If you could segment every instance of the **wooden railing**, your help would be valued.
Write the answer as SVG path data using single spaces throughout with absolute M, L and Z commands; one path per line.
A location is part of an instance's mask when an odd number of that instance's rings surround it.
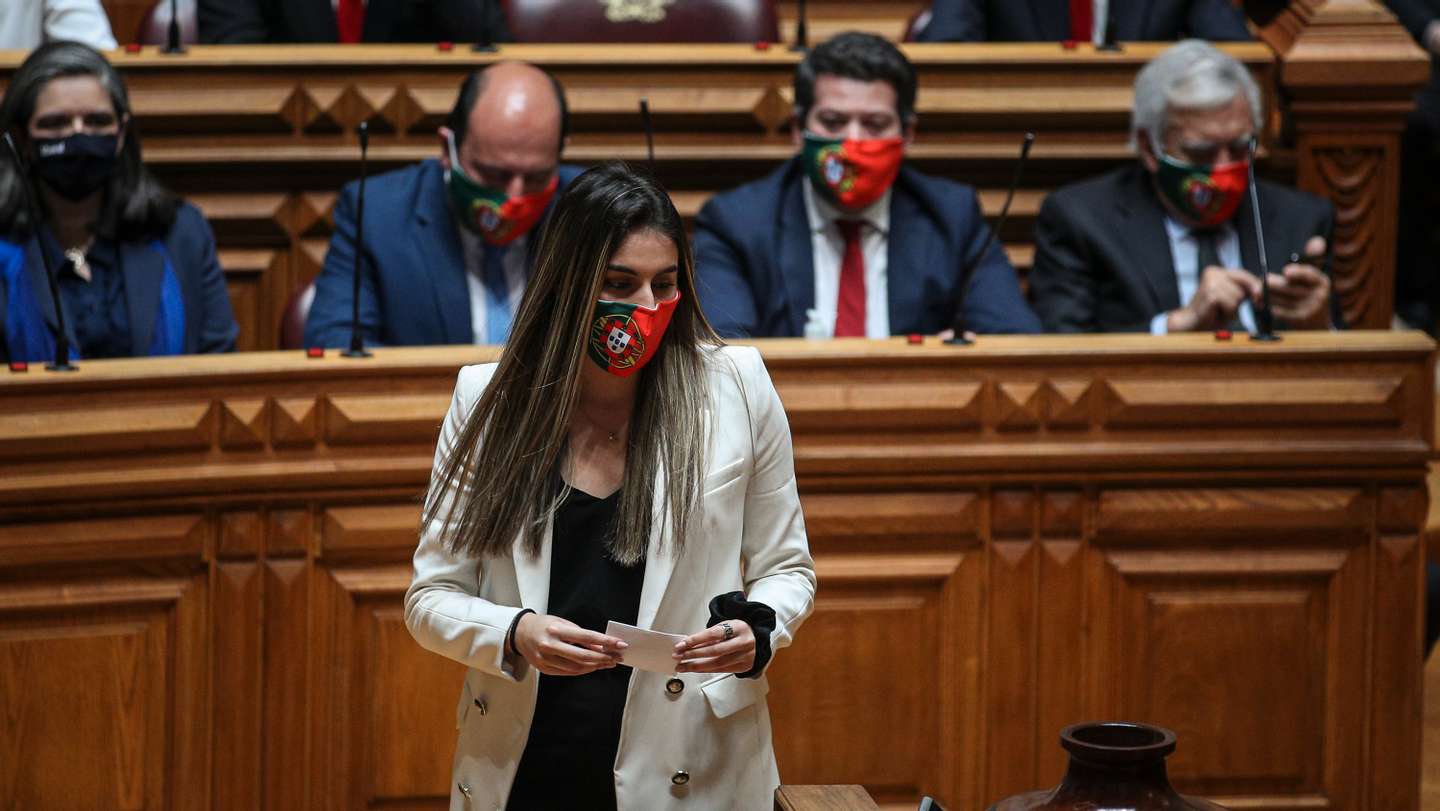
M 772 668 L 769 700 L 782 779 L 797 784 L 861 783 L 880 803 L 911 803 L 924 792 L 959 810 L 1057 782 L 1064 760 L 1055 736 L 1067 723 L 1116 717 L 1160 723 L 1181 735 L 1170 773 L 1179 787 L 1236 808 L 1418 811 L 1422 546 L 1435 391 L 1432 342 L 1413 333 L 1292 334 L 1273 346 L 1194 335 L 984 338 L 973 348 L 858 341 L 761 343 L 791 423 L 802 502 L 820 582 L 815 612 Z M 84 362 L 79 373 L 7 372 L 0 379 L 0 711 L 0 808 L 334 809 L 445 806 L 461 666 L 419 649 L 405 632 L 400 609 L 435 437 L 460 365 L 488 359 L 489 349 L 383 349 L 369 362 L 265 352 L 224 357 Z

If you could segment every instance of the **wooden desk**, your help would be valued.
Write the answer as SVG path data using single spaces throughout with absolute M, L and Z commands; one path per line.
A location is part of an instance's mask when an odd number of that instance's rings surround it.
M 199 205 L 214 225 L 241 328 L 240 349 L 274 349 L 288 296 L 320 271 L 333 223 L 331 211 L 338 188 L 358 175 L 357 124 L 370 122 L 372 172 L 393 169 L 439 154 L 435 131 L 451 108 L 464 74 L 497 59 L 529 60 L 554 72 L 568 89 L 574 124 L 565 159 L 578 163 L 645 158 L 637 100 L 648 97 L 656 126 L 657 171 L 688 218 L 714 193 L 763 175 L 795 152 L 789 131 L 793 74 L 799 56 L 780 46 L 761 51 L 749 45 L 514 45 L 492 55 L 422 46 L 196 46 L 180 57 L 149 50 L 111 55 L 126 77 L 147 159 L 164 181 Z M 1428 78 L 1428 63 L 1393 20 L 1326 16 L 1329 5 L 1295 20 L 1284 51 L 1257 44 L 1225 45 L 1257 74 L 1274 114 L 1264 134 L 1264 174 L 1331 198 L 1339 204 L 1338 283 L 1351 325 L 1389 327 L 1392 300 L 1399 135 L 1412 93 Z M 910 161 L 923 171 L 979 186 L 986 215 L 997 215 L 1023 132 L 1039 132 L 1027 178 L 1002 239 L 1022 275 L 1031 264 L 1034 220 L 1046 193 L 1059 185 L 1096 175 L 1131 159 L 1127 132 L 1134 74 L 1165 45 L 1132 43 L 1116 54 L 1044 44 L 905 45 L 918 70 L 920 130 Z M 24 55 L 0 51 L 0 85 Z
M 882 804 L 935 795 L 949 808 L 974 809 L 1014 792 L 1056 783 L 1063 763 L 1057 731 L 1078 720 L 1118 717 L 1162 723 L 1181 735 L 1171 768 L 1178 787 L 1248 809 L 1415 810 L 1418 790 L 1421 544 L 1434 398 L 1432 343 L 1412 333 L 1290 334 L 1275 346 L 1188 336 L 986 338 L 970 349 L 859 341 L 763 343 L 762 347 L 790 417 L 808 530 L 821 581 L 815 613 L 772 669 L 770 703 L 783 779 L 802 784 L 860 783 Z M 418 649 L 403 626 L 400 607 L 435 435 L 459 366 L 489 357 L 483 349 L 381 350 L 372 361 L 308 360 L 298 353 L 91 363 L 67 376 L 36 371 L 0 376 L 0 718 L 0 807 L 271 808 L 441 807 L 448 782 L 459 666 Z

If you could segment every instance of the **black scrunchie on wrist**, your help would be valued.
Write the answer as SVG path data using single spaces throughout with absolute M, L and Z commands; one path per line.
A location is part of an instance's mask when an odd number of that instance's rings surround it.
M 712 627 L 726 620 L 740 620 L 746 622 L 751 628 L 755 637 L 756 647 L 754 666 L 744 673 L 736 674 L 738 678 L 756 678 L 763 672 L 772 655 L 770 638 L 776 626 L 776 615 L 772 608 L 760 602 L 746 601 L 743 592 L 735 591 L 714 597 L 709 603 L 710 619 L 706 627 Z

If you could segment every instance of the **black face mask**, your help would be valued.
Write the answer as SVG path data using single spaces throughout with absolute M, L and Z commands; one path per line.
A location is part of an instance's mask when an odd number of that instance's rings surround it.
M 114 173 L 118 162 L 118 135 L 93 135 L 77 133 L 65 138 L 51 139 L 38 139 L 34 141 L 34 172 L 55 192 L 72 201 L 82 200 L 101 189 Z

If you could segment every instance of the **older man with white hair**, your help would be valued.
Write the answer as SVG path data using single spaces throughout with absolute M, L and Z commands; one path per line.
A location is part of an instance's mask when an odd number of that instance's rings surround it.
M 1100 177 L 1059 189 L 1044 202 L 1037 222 L 1035 263 L 1029 281 L 1035 308 L 1049 332 L 1168 332 L 1229 329 L 1254 331 L 1261 292 L 1259 252 L 1249 196 L 1257 193 L 1270 274 L 1270 298 L 1277 327 L 1295 329 L 1339 326 L 1328 270 L 1333 211 L 1330 202 L 1265 180 L 1249 190 L 1247 176 L 1251 140 L 1264 124 L 1261 92 L 1244 65 L 1204 41 L 1186 40 L 1164 51 L 1137 75 L 1131 130 L 1139 161 Z

